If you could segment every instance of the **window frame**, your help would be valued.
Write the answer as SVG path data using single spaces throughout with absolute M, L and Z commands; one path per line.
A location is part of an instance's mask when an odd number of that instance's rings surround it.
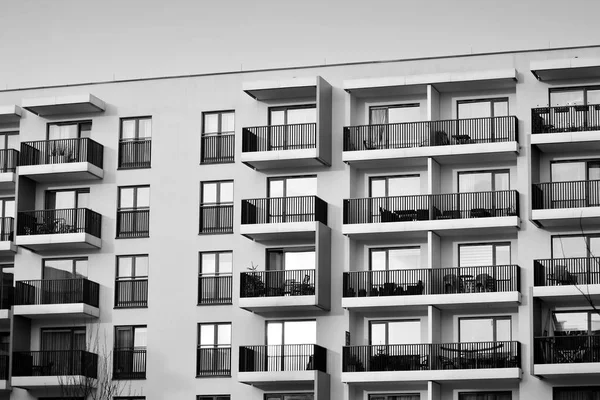
M 282 181 L 283 183 L 283 190 L 284 194 L 281 198 L 287 198 L 288 184 L 288 180 L 301 179 L 314 179 L 316 184 L 318 183 L 317 174 L 305 174 L 307 175 L 275 176 L 271 177 L 267 177 L 267 198 L 271 198 L 271 182 Z M 303 195 L 306 196 L 312 196 L 310 195 Z M 280 197 L 272 197 L 274 198 L 278 198 Z
M 509 96 L 505 97 L 496 97 L 488 98 L 474 99 L 456 100 L 456 119 L 461 119 L 459 112 L 460 104 L 468 104 L 488 102 L 490 103 L 490 117 L 486 117 L 488 118 L 495 118 L 494 111 L 494 103 L 506 103 L 507 111 L 507 116 L 510 116 L 510 107 Z M 470 117 L 465 119 L 471 119 Z M 485 117 L 478 117 L 481 118 L 485 118 Z M 504 115 L 500 117 L 505 117 Z
M 420 330 L 422 330 L 421 319 L 417 318 L 407 318 L 403 319 L 392 319 L 380 320 L 376 319 L 368 320 L 368 342 L 370 346 L 390 346 L 389 339 L 389 324 L 391 323 L 414 322 L 418 322 Z M 372 327 L 374 325 L 385 325 L 385 344 L 379 345 L 373 344 Z M 422 336 L 421 334 L 418 336 Z
M 75 337 L 78 331 L 80 335 L 83 332 L 84 342 L 84 347 L 83 351 L 87 351 L 88 349 L 87 331 L 86 326 L 74 326 L 70 327 L 67 326 L 63 327 L 46 327 L 40 328 L 40 334 L 39 338 L 40 348 L 39 346 L 40 351 L 53 351 L 58 349 L 49 350 L 47 349 L 42 349 L 44 343 L 43 338 L 45 332 L 61 332 L 61 331 L 70 333 L 70 349 L 60 349 L 60 351 L 75 351 L 74 347 L 75 343 Z
M 235 197 L 234 188 L 234 179 L 226 179 L 224 180 L 201 181 L 200 190 L 200 200 L 201 198 L 200 205 L 233 205 Z M 217 184 L 217 188 L 216 192 L 217 202 L 204 202 L 204 198 L 205 186 L 207 184 Z M 221 185 L 224 183 L 228 183 L 231 182 L 232 186 L 232 202 L 221 202 Z
M 231 359 L 233 331 L 233 326 L 232 322 L 204 322 L 200 323 L 197 323 L 196 370 L 196 376 L 199 377 L 231 376 Z M 217 354 L 219 353 L 219 349 L 224 350 L 229 349 L 229 371 L 221 371 L 218 367 L 219 358 L 212 355 L 212 370 L 213 374 L 202 374 L 200 368 L 199 352 L 204 349 L 208 349 Z M 213 344 L 202 345 L 202 335 L 201 337 L 202 326 L 213 326 Z M 223 344 L 219 342 L 219 328 L 222 326 L 229 326 L 229 343 Z
M 136 329 L 140 329 L 142 328 L 146 330 L 146 343 L 147 341 L 148 329 L 148 325 L 114 325 L 114 337 L 113 348 L 116 350 L 147 350 L 147 346 L 135 346 L 135 333 Z M 118 336 L 116 332 L 120 330 L 130 330 L 132 334 L 132 347 L 116 347 L 117 343 L 117 338 Z
M 81 139 L 82 126 L 89 125 L 89 130 L 91 133 L 93 121 L 91 120 L 77 120 L 75 121 L 71 121 L 49 122 L 46 125 L 46 140 L 67 140 L 65 139 L 50 139 L 50 126 L 62 126 L 77 125 L 77 138 L 71 138 L 74 139 Z
M 120 142 L 141 141 L 152 140 L 153 135 L 152 118 L 151 114 L 146 116 L 130 117 L 124 117 L 120 118 L 119 141 Z M 123 139 L 123 121 L 130 121 L 135 119 L 135 137 L 130 139 Z M 151 127 L 150 136 L 140 139 L 139 136 L 139 124 L 141 120 L 151 120 Z
M 235 134 L 235 110 L 231 109 L 232 110 L 226 110 L 208 111 L 202 112 L 202 119 L 201 136 L 211 136 L 222 135 Z M 205 118 L 209 115 L 218 115 L 218 132 L 205 132 L 206 126 L 206 122 Z M 223 114 L 234 114 L 234 131 L 222 131 L 222 122 Z
M 593 336 L 595 331 L 592 330 L 592 315 L 597 315 L 597 312 L 595 310 L 585 309 L 579 310 L 567 310 L 561 311 L 553 310 L 551 314 L 552 318 L 552 322 L 555 328 L 557 326 L 555 314 L 565 314 L 586 313 L 587 315 L 587 334 L 584 336 Z M 558 332 L 567 332 L 565 331 L 558 331 L 555 329 L 553 329 L 554 336 L 558 336 L 555 334 Z M 575 336 L 573 335 L 557 335 L 562 337 L 565 336 Z
M 600 254 L 594 255 L 591 252 L 591 246 L 589 242 L 590 238 L 600 238 L 600 232 L 595 232 L 591 233 L 587 233 L 581 234 L 582 233 L 566 234 L 555 234 L 550 236 L 551 257 L 554 261 L 555 250 L 553 244 L 555 238 L 571 237 L 580 238 L 585 241 L 587 255 L 584 257 L 589 258 L 593 256 L 600 257 Z
M 407 174 L 391 175 L 373 176 L 369 176 L 368 185 L 368 192 L 369 198 L 380 198 L 378 197 L 373 197 L 373 181 L 385 181 L 385 194 L 384 198 L 389 198 L 389 180 L 396 178 L 419 178 L 419 189 L 421 189 L 421 174 L 416 174 Z M 413 196 L 417 196 L 420 194 L 416 194 Z M 421 192 L 421 190 L 418 191 Z
M 315 246 L 299 246 L 295 247 L 274 247 L 265 249 L 266 271 L 286 271 L 285 266 L 285 253 L 307 252 L 312 251 L 315 256 L 315 262 L 314 269 L 317 270 L 317 255 Z M 283 269 L 271 269 L 270 257 L 270 253 L 274 253 L 276 252 L 281 252 L 283 255 L 282 261 L 282 265 Z M 309 268 L 303 268 L 308 270 Z
M 11 149 L 19 151 L 20 149 L 20 140 L 19 142 L 16 149 L 9 147 L 9 137 L 12 136 L 18 136 L 20 132 L 17 130 L 4 130 L 0 129 L 0 142 L 4 142 L 0 150 L 9 150 Z
M 600 85 L 577 85 L 579 86 L 559 87 L 552 87 L 548 88 L 548 107 L 562 107 L 567 105 L 552 106 L 551 99 L 553 92 L 563 92 L 580 90 L 583 91 L 583 98 L 584 106 L 588 106 L 588 99 L 587 90 L 600 90 Z
M 491 319 L 493 322 L 493 339 L 489 342 L 497 342 L 497 320 L 508 320 L 510 323 L 510 338 L 509 342 L 513 340 L 513 323 L 511 315 L 504 315 L 498 316 L 494 315 L 492 316 L 479 316 L 459 317 L 457 322 L 458 328 L 458 342 L 462 344 L 460 335 L 461 331 L 461 321 L 466 320 L 482 320 Z M 472 343 L 470 342 L 463 342 L 466 343 Z
M 45 210 L 54 210 L 57 208 L 49 208 L 50 198 L 51 195 L 57 196 L 56 193 L 60 193 L 73 192 L 75 200 L 75 209 L 79 209 L 79 200 L 80 202 L 79 195 L 82 194 L 86 194 L 90 195 L 90 187 L 85 187 L 83 188 L 59 189 L 48 189 L 44 191 L 44 204 Z M 55 198 L 55 204 L 56 202 L 56 197 Z M 91 201 L 91 195 L 90 198 Z
M 143 188 L 148 188 L 148 202 L 150 205 L 150 184 L 146 185 L 138 185 L 122 186 L 118 186 L 117 211 L 122 211 L 145 210 L 149 210 L 150 206 L 139 207 L 137 204 L 138 202 L 138 189 Z M 121 207 L 122 193 L 122 189 L 134 189 L 133 194 L 133 199 L 134 207 Z
M 512 246 L 512 242 L 508 241 L 502 241 L 500 242 L 488 242 L 466 243 L 459 243 L 457 247 L 458 257 L 458 268 L 462 267 L 461 262 L 461 248 L 465 247 L 484 246 L 492 246 L 492 252 L 493 266 L 498 266 L 497 261 L 496 247 L 501 246 L 508 246 L 509 250 L 509 255 L 511 264 L 507 264 L 512 266 L 512 258 L 513 254 Z M 503 263 L 499 265 L 504 265 Z M 468 266 L 464 268 L 469 268 Z
M 460 192 L 460 179 L 461 175 L 463 175 L 489 173 L 491 179 L 490 181 L 493 188 L 490 192 L 494 192 L 499 191 L 495 187 L 495 176 L 498 174 L 507 174 L 508 180 L 508 187 L 510 188 L 505 190 L 511 190 L 511 176 L 509 168 L 502 168 L 500 169 L 479 170 L 467 171 L 457 171 L 457 178 L 456 187 L 457 193 L 478 193 L 476 192 Z
M 268 126 L 285 126 L 289 125 L 288 122 L 288 110 L 308 109 L 315 108 L 315 113 L 318 118 L 318 109 L 316 103 L 309 103 L 311 104 L 288 105 L 268 107 Z M 284 111 L 284 119 L 285 123 L 282 125 L 272 125 L 271 121 L 272 121 L 272 111 Z
M 399 103 L 401 104 L 381 105 L 372 105 L 368 107 L 368 117 L 369 125 L 373 125 L 373 116 L 372 114 L 373 110 L 386 110 L 386 116 L 387 124 L 390 124 L 389 119 L 389 110 L 397 108 L 420 108 L 421 104 L 419 103 Z M 419 122 L 417 121 L 405 121 L 408 122 Z
M 79 257 L 68 257 L 46 258 L 42 258 L 42 271 L 41 276 L 44 281 L 45 270 L 47 261 L 64 261 L 68 260 L 72 261 L 72 266 L 71 274 L 76 277 L 76 271 L 77 261 L 84 261 L 89 262 L 89 258 L 86 256 Z M 87 275 L 82 278 L 78 278 L 74 277 L 70 279 L 88 279 Z M 89 264 L 88 266 L 88 273 L 89 271 Z
M 411 246 L 400 246 L 378 247 L 372 247 L 368 248 L 368 261 L 369 271 L 390 271 L 389 258 L 389 250 L 419 250 L 419 258 L 421 254 L 421 245 L 413 245 Z M 385 252 L 385 270 L 373 270 L 373 261 L 372 256 L 373 252 Z M 419 269 L 420 265 L 413 269 Z M 395 269 L 391 270 L 394 271 Z

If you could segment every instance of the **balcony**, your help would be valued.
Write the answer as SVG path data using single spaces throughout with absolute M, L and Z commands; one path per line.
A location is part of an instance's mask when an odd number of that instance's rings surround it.
M 120 280 L 115 282 L 115 308 L 143 308 L 147 307 L 148 299 L 148 279 L 129 279 L 127 280 Z
M 99 317 L 99 284 L 85 279 L 58 279 L 54 280 L 39 280 L 17 281 L 15 287 L 15 300 L 13 308 L 13 314 L 31 318 L 42 318 L 63 317 L 70 318 Z
M 13 105 L 5 105 L 0 107 L 0 124 L 10 124 L 17 123 L 20 121 L 22 114 L 22 110 L 19 106 Z
M 142 238 L 149 237 L 149 209 L 126 209 L 126 210 L 117 210 L 117 231 L 116 238 Z
M 382 237 L 425 237 L 428 231 L 433 231 L 440 235 L 457 235 L 464 234 L 464 229 L 469 229 L 474 232 L 514 233 L 520 227 L 519 210 L 519 193 L 514 190 L 499 191 L 444 194 L 365 198 L 344 200 L 342 233 L 354 239 L 374 239 Z
M 532 109 L 532 127 L 531 144 L 544 152 L 558 152 L 584 150 L 600 150 L 600 105 L 575 105 L 571 106 L 545 107 Z
M 332 89 L 330 84 L 319 76 L 313 76 L 271 81 L 244 82 L 243 89 L 249 96 L 269 106 L 288 103 L 293 99 L 300 101 L 314 103 L 316 108 L 316 123 L 247 127 L 242 128 L 242 147 L 241 162 L 257 170 L 304 167 L 331 166 L 332 149 L 331 129 L 332 123 Z
M 472 380 L 518 380 L 521 376 L 521 362 L 520 343 L 513 341 L 425 344 L 381 345 L 347 346 L 343 347 L 342 360 L 342 382 L 352 384 L 396 382 L 401 381 L 410 382 Z
M 314 269 L 304 270 L 284 270 L 243 272 L 241 278 L 239 307 L 255 312 L 286 311 L 295 311 L 328 310 L 330 306 L 329 301 L 329 294 L 330 288 L 321 283 L 319 277 L 324 273 Z M 322 266 L 328 271 L 328 266 Z
M 197 348 L 197 366 L 196 373 L 197 377 L 227 376 L 231 376 L 231 347 L 223 347 L 221 348 L 212 347 L 208 348 Z
M 551 378 L 552 377 L 565 377 L 582 376 L 587 375 L 591 377 L 597 377 L 600 372 L 600 336 L 594 335 L 578 335 L 574 336 L 534 337 L 534 358 L 533 375 Z
M 19 212 L 17 218 L 17 228 L 16 245 L 21 246 L 35 252 L 52 251 L 64 251 L 101 248 L 101 229 L 102 219 L 101 215 L 87 208 L 71 209 L 41 210 Z
M 592 301 L 600 300 L 600 257 L 580 257 L 578 258 L 562 258 L 534 260 L 534 279 L 533 296 L 541 298 L 545 301 L 559 303 L 582 301 L 587 305 L 586 295 Z M 585 295 L 582 295 L 582 290 Z
M 488 307 L 518 305 L 521 299 L 520 288 L 520 268 L 515 265 L 506 265 L 502 266 L 492 266 L 397 270 L 344 272 L 342 307 L 362 311 L 389 309 L 402 306 L 414 306 L 427 308 L 429 304 L 440 308 L 460 308 L 466 306 L 475 306 L 484 304 Z
M 17 168 L 19 160 L 19 151 L 12 149 L 0 149 L 0 190 L 8 190 L 12 191 L 15 189 L 16 175 Z
M 76 139 L 64 139 L 26 142 L 21 143 L 20 164 L 18 170 L 19 176 L 25 176 L 38 182 L 78 181 L 103 178 L 103 146 L 88 138 L 78 138 Z
M 209 164 L 232 163 L 235 161 L 235 134 L 221 134 L 217 135 L 203 135 L 201 139 L 201 164 Z
M 151 141 L 150 137 L 145 139 L 125 140 L 121 140 L 119 144 L 118 163 L 118 169 L 136 169 L 151 168 Z
M 233 204 L 200 204 L 199 234 L 226 234 L 233 233 Z
M 117 380 L 126 379 L 124 380 L 137 379 L 146 379 L 146 365 L 147 349 L 135 349 L 127 348 L 125 349 L 115 349 L 113 352 L 113 379 Z
M 224 275 L 209 275 L 205 274 L 198 277 L 198 305 L 232 304 L 232 274 Z
M 16 252 L 16 246 L 14 242 L 14 218 L 10 217 L 0 217 L 0 256 L 13 256 Z
M 274 345 L 240 346 L 238 378 L 240 382 L 260 387 L 279 387 L 283 388 L 292 386 L 298 389 L 313 389 L 319 377 L 326 374 L 327 358 L 327 350 L 321 346 L 310 344 L 300 344 L 298 345 Z
M 240 233 L 248 238 L 259 241 L 286 239 L 314 240 L 318 226 L 327 226 L 327 212 L 328 204 L 316 196 L 295 196 L 293 197 L 265 198 L 258 199 L 242 200 L 242 216 Z
M 421 164 L 426 165 L 426 157 L 434 157 L 439 163 L 447 163 L 454 159 L 476 161 L 488 160 L 492 157 L 500 160 L 515 159 L 519 152 L 518 135 L 518 122 L 516 117 L 502 117 L 433 121 L 370 125 L 344 127 L 343 161 L 358 167 L 380 167 L 384 165 L 395 165 L 402 160 L 421 158 Z
M 557 227 L 570 227 L 581 228 L 600 223 L 600 180 L 590 180 L 586 181 L 556 182 L 534 184 L 532 190 L 532 220 L 540 227 L 552 228 Z
M 106 107 L 105 102 L 91 94 L 85 94 L 44 98 L 26 99 L 22 100 L 22 107 L 35 114 L 41 117 L 49 117 L 63 115 L 67 115 L 86 114 L 103 112 Z
M 36 389 L 59 388 L 63 386 L 80 385 L 84 383 L 91 384 L 95 388 L 97 375 L 98 359 L 97 354 L 79 350 L 56 350 L 52 351 L 37 351 L 13 352 L 12 379 L 12 386 L 27 389 Z

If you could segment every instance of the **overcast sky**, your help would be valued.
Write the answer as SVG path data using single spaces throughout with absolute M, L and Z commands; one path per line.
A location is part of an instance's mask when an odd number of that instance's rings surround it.
M 316 64 L 405 58 L 508 50 L 600 44 L 597 23 L 600 7 L 598 0 L 349 0 L 163 0 L 0 0 L 0 89 L 118 79 Z

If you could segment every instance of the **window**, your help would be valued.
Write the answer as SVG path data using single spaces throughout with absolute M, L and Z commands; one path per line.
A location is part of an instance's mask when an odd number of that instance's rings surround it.
M 17 151 L 20 147 L 19 135 L 19 131 L 12 131 L 8 132 L 0 131 L 0 173 L 11 172 L 15 172 L 19 155 Z
M 147 307 L 148 303 L 148 272 L 149 268 L 148 255 L 134 255 L 132 256 L 118 256 L 117 259 L 115 288 L 115 308 L 126 308 Z
M 458 248 L 459 252 L 459 267 L 465 267 L 511 265 L 511 254 L 510 243 L 487 243 L 485 244 L 459 244 Z
M 198 324 L 198 342 L 197 365 L 197 376 L 231 376 L 231 323 L 221 323 L 219 324 Z
M 79 121 L 75 122 L 68 122 L 52 123 L 48 124 L 48 130 L 47 132 L 48 140 L 52 140 L 75 139 L 83 137 L 89 137 L 91 132 L 92 125 L 92 121 Z M 68 143 L 67 141 L 63 141 L 64 144 Z
M 8 272 L 8 269 L 15 266 L 11 264 L 6 265 L 0 265 L 0 309 L 10 309 L 13 304 L 14 298 L 14 276 L 12 272 Z
M 589 160 L 587 161 L 559 161 L 551 163 L 551 178 L 552 182 L 571 182 L 570 184 L 552 185 L 552 191 L 551 195 L 552 201 L 551 208 L 568 208 L 598 206 L 600 205 L 600 160 Z
M 421 343 L 421 325 L 419 320 L 403 320 L 401 321 L 374 321 L 370 322 L 370 343 L 372 346 L 383 345 L 410 344 L 417 344 Z
M 600 234 L 589 234 L 587 235 L 560 235 L 552 236 L 552 259 L 571 258 L 577 258 L 600 257 Z
M 369 396 L 369 400 L 420 400 L 420 394 L 372 394 Z
M 147 335 L 147 326 L 115 326 L 115 337 L 113 357 L 113 379 L 146 379 L 146 357 Z
M 316 148 L 316 128 L 317 114 L 315 105 L 307 105 L 305 106 L 297 106 L 275 107 L 269 109 L 269 121 L 268 150 L 287 150 L 311 148 Z
M 42 370 L 44 375 L 50 376 L 63 375 L 75 375 L 74 371 L 81 371 L 80 375 L 87 375 L 83 370 L 86 366 L 82 364 L 82 357 L 80 352 L 86 350 L 86 332 L 85 327 L 76 327 L 72 328 L 46 328 L 41 330 L 40 345 L 40 352 L 35 355 L 32 361 L 34 366 L 38 366 Z
M 13 240 L 14 225 L 15 209 L 15 202 L 14 198 L 0 198 L 0 241 L 9 241 Z
M 505 170 L 499 170 L 495 171 L 486 171 L 464 172 L 458 172 L 458 189 L 459 193 L 472 192 L 483 192 L 492 191 L 509 190 L 510 186 L 509 171 Z
M 576 387 L 553 387 L 553 400 L 600 400 L 600 386 L 583 387 L 580 386 Z
M 459 400 L 512 400 L 512 392 L 463 392 L 459 394 Z
M 594 311 L 570 311 L 568 312 L 554 312 L 553 314 L 554 332 L 555 336 L 570 336 L 593 335 L 595 336 L 600 334 L 600 316 Z
M 264 400 L 314 400 L 314 394 L 312 393 L 303 393 L 283 394 L 273 393 L 269 393 L 264 395 Z
M 405 200 L 394 198 L 398 196 L 407 196 L 420 194 L 421 190 L 421 180 L 419 175 L 407 175 L 405 176 L 393 176 L 371 177 L 369 181 L 369 187 L 370 207 L 372 222 L 387 222 L 387 218 L 385 217 L 388 213 L 393 214 L 391 219 L 399 221 L 407 218 L 412 220 L 414 215 L 404 214 L 402 208 L 412 203 Z
M 198 289 L 199 287 L 198 300 L 198 304 L 231 304 L 232 300 L 232 251 L 223 251 L 221 252 L 203 252 L 199 254 L 200 259 Z
M 203 234 L 226 233 L 233 233 L 233 181 L 216 181 L 212 182 L 201 182 L 201 197 L 199 233 Z
M 508 119 L 498 117 L 508 117 L 509 113 L 509 109 L 508 98 L 498 98 L 494 99 L 479 99 L 458 101 L 457 106 L 458 130 L 454 137 L 458 144 L 498 142 L 503 141 L 514 140 L 514 128 L 508 123 Z M 489 117 L 489 121 L 481 120 L 475 122 L 471 119 L 481 119 Z
M 267 271 L 273 271 L 266 274 L 265 279 L 265 287 L 267 295 L 315 295 L 315 282 L 316 254 L 314 248 L 297 247 L 293 248 L 267 249 Z
M 290 363 L 302 369 L 309 365 L 309 361 L 313 355 L 316 338 L 316 320 L 300 320 L 298 321 L 268 321 L 266 326 L 267 330 L 267 365 L 268 371 L 284 371 L 286 364 L 289 368 Z
M 317 192 L 317 176 L 299 176 L 297 177 L 280 177 L 268 179 L 268 195 L 269 199 L 268 203 L 269 223 L 297 222 L 313 220 L 315 211 L 314 203 L 315 205 L 314 197 Z
M 151 164 L 151 152 L 152 122 L 151 117 L 140 117 L 136 118 L 131 118 L 121 119 L 118 167 L 122 169 L 150 168 Z
M 509 170 L 492 170 L 490 171 L 480 171 L 458 172 L 458 192 L 463 194 L 458 198 L 460 210 L 468 215 L 462 218 L 516 215 L 516 205 L 509 191 L 510 187 Z M 477 193 L 472 196 L 466 193 Z
M 509 116 L 509 111 L 508 98 L 499 98 L 495 99 L 479 99 L 458 101 L 457 105 L 458 109 L 457 111 L 459 119 L 481 118 L 496 117 Z
M 374 296 L 376 290 L 379 295 L 380 292 L 386 295 L 399 294 L 403 294 L 406 287 L 406 294 L 412 293 L 416 294 L 420 294 L 418 288 L 423 289 L 423 283 L 426 279 L 425 271 L 419 270 L 420 266 L 420 255 L 421 251 L 420 247 L 404 247 L 400 248 L 371 248 L 369 254 L 369 264 L 371 272 L 371 281 L 369 286 Z M 399 273 L 398 270 L 414 270 Z
M 197 400 L 231 400 L 230 395 L 198 395 L 197 398 Z
M 117 238 L 149 237 L 149 214 L 150 186 L 136 186 L 134 187 L 119 187 L 119 194 L 117 216 Z
M 549 90 L 550 104 L 551 107 L 561 106 L 590 105 L 596 105 L 600 104 L 600 87 L 581 87 L 579 88 L 553 88 Z
M 211 112 L 203 114 L 203 128 L 201 148 L 201 164 L 220 163 L 230 163 L 234 162 L 235 143 L 235 114 L 232 110 L 222 112 Z
M 389 127 L 388 124 L 404 123 L 422 120 L 420 106 L 417 102 L 416 104 L 407 104 L 388 106 L 382 106 L 370 107 L 369 112 L 369 124 L 372 125 L 369 129 L 369 136 L 363 143 L 367 149 L 386 148 L 393 148 L 410 147 L 410 145 L 420 145 L 421 139 L 416 143 L 407 143 L 408 138 L 398 134 L 398 130 L 393 127 Z
M 508 341 L 512 341 L 512 333 L 511 320 L 509 316 L 502 316 L 498 317 L 477 317 L 459 318 L 459 340 L 461 343 L 476 342 L 487 342 Z
M 86 278 L 88 274 L 88 261 L 87 257 L 83 257 L 79 258 L 43 259 L 42 280 L 48 280 L 77 279 Z
M 89 204 L 90 188 L 77 188 L 79 189 L 57 190 L 46 191 L 45 196 L 45 211 L 36 213 L 29 217 L 34 220 L 26 220 L 25 224 L 31 229 L 39 234 L 44 233 L 48 234 L 86 232 L 90 233 L 90 229 L 94 228 L 94 224 L 89 221 L 87 210 Z M 41 223 L 37 223 L 35 219 L 37 214 Z

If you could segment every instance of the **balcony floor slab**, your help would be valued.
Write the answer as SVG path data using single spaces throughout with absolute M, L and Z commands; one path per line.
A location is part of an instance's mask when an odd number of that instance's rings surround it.
M 409 371 L 384 371 L 362 372 L 342 372 L 341 377 L 342 383 L 355 384 L 364 384 L 374 382 L 415 382 L 438 381 L 461 381 L 484 380 L 490 380 L 517 381 L 521 379 L 522 371 L 520 368 L 491 368 L 489 369 L 477 369 L 431 370 Z
M 284 311 L 290 312 L 297 311 L 308 311 L 323 310 L 327 308 L 317 303 L 317 295 L 301 295 L 299 296 L 279 296 L 244 298 L 239 298 L 239 307 L 256 313 L 264 313 Z
M 2 172 L 4 173 L 0 173 L 0 190 L 7 191 L 14 191 L 15 189 L 16 177 L 16 173 L 14 172 Z
M 4 257 L 8 256 L 9 257 L 14 256 L 17 250 L 17 247 L 13 241 L 0 241 L 0 257 Z
M 103 170 L 100 168 L 88 162 L 75 162 L 71 163 L 48 164 L 21 166 L 17 167 L 17 173 L 21 176 L 26 176 L 35 181 L 42 183 L 61 181 L 71 182 L 72 181 L 103 179 Z
M 342 157 L 343 161 L 359 168 L 378 168 L 395 165 L 399 162 L 403 165 L 426 165 L 426 161 L 428 157 L 434 157 L 440 164 L 445 164 L 488 161 L 492 158 L 500 161 L 515 160 L 519 153 L 519 144 L 516 142 L 506 142 L 502 143 L 492 143 L 438 146 L 417 147 L 394 149 L 381 149 L 358 151 L 344 151 Z M 421 159 L 421 162 L 415 161 L 411 163 L 406 161 L 412 159 Z
M 59 234 L 25 235 L 20 235 L 16 236 L 16 245 L 29 249 L 35 252 L 52 252 L 59 251 L 82 250 L 97 249 L 101 248 L 101 239 L 87 233 L 63 233 Z
M 600 207 L 583 207 L 579 208 L 566 208 L 554 209 L 532 210 L 531 215 L 531 219 L 546 228 L 565 228 L 565 227 L 580 228 L 583 224 L 583 228 L 594 227 L 598 224 L 600 224 Z
M 589 304 L 585 298 L 587 296 L 594 301 L 600 301 L 600 284 L 592 284 L 588 285 L 568 285 L 546 286 L 533 286 L 532 291 L 533 297 L 539 298 L 546 302 L 555 303 L 575 303 Z
M 521 293 L 517 292 L 493 292 L 491 293 L 470 293 L 450 294 L 428 295 L 392 296 L 366 297 L 346 297 L 342 298 L 342 307 L 359 311 L 372 311 L 402 307 L 418 309 L 422 308 L 426 309 L 430 305 L 434 305 L 438 308 L 443 309 L 452 309 L 468 307 L 479 308 L 504 307 L 512 305 L 516 306 L 520 304 L 521 300 Z
M 34 319 L 47 319 L 59 317 L 81 318 L 92 317 L 96 318 L 99 317 L 99 309 L 90 305 L 81 303 L 72 303 L 68 304 L 54 304 L 32 305 L 13 305 L 13 314 Z
M 315 167 L 329 165 L 320 158 L 316 147 L 309 149 L 290 150 L 272 151 L 248 152 L 243 152 L 241 158 L 241 162 L 257 170 L 263 170 L 284 168 Z
M 250 385 L 269 390 L 313 390 L 315 383 L 320 376 L 327 375 L 325 372 L 311 370 L 309 371 L 279 371 L 257 372 L 238 372 L 238 381 Z
M 600 131 L 580 131 L 576 132 L 544 133 L 531 135 L 531 144 L 536 147 L 541 151 L 547 153 L 561 153 L 575 151 L 588 151 L 592 150 L 596 151 L 600 150 Z
M 267 241 L 287 239 L 292 240 L 307 240 L 314 241 L 318 226 L 321 222 L 312 221 L 307 222 L 290 222 L 280 223 L 258 224 L 242 224 L 240 227 L 240 234 L 256 241 Z
M 50 388 L 61 388 L 61 382 L 81 382 L 85 381 L 86 385 L 90 385 L 90 387 L 97 387 L 97 379 L 89 380 L 88 378 L 81 376 L 46 376 L 24 377 L 19 377 L 13 376 L 11 379 L 11 383 L 13 387 L 28 389 L 30 390 Z
M 506 217 L 497 217 L 441 220 L 409 221 L 378 223 L 356 224 L 344 224 L 342 227 L 342 234 L 358 240 L 363 240 L 376 239 L 386 237 L 425 237 L 428 231 L 432 231 L 441 236 L 451 236 L 464 235 L 467 228 L 471 234 L 484 233 L 493 233 L 497 234 L 510 233 L 515 233 L 520 227 L 520 218 L 516 216 L 508 216 Z
M 549 364 L 534 364 L 533 369 L 533 375 L 546 377 L 547 378 L 555 378 L 579 376 L 583 376 L 587 375 L 597 377 L 600 372 L 600 362 L 593 363 Z

